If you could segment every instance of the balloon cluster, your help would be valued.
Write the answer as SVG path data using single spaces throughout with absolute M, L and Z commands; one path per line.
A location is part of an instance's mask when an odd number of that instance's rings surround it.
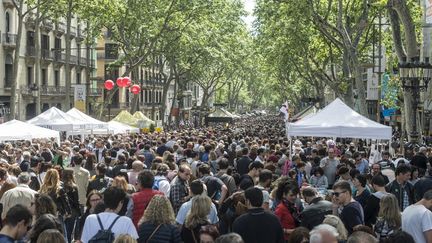
M 130 78 L 128 77 L 118 77 L 116 81 L 117 86 L 121 88 L 130 87 L 130 91 L 134 94 L 139 94 L 140 90 L 141 92 L 141 88 L 140 86 L 136 84 L 132 85 L 132 82 Z M 104 84 L 105 89 L 107 90 L 111 90 L 113 89 L 115 85 L 113 81 L 111 80 L 106 80 Z

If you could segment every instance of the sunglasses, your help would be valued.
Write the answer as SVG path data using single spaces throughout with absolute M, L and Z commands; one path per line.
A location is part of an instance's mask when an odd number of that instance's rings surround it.
M 339 197 L 340 194 L 347 192 L 348 191 L 344 191 L 340 192 L 333 192 L 333 194 L 334 196 Z

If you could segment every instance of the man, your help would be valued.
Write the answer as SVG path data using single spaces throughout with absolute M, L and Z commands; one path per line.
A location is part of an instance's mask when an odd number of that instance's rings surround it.
M 266 189 L 270 187 L 273 177 L 273 175 L 271 171 L 266 169 L 264 169 L 260 171 L 259 176 L 259 180 L 258 185 L 254 186 L 257 188 L 261 190 L 263 194 L 263 208 L 268 211 L 272 206 L 270 202 L 270 195 L 268 191 Z
M 190 184 L 190 188 L 192 199 L 182 204 L 180 208 L 176 217 L 176 221 L 180 226 L 183 225 L 186 219 L 188 213 L 190 212 L 192 204 L 192 200 L 195 196 L 203 194 L 204 190 L 204 184 L 199 180 L 195 180 Z M 207 217 L 210 224 L 217 224 L 219 221 L 217 214 L 218 213 L 215 205 L 212 202 L 210 212 Z
M 414 196 L 413 185 L 410 183 L 408 181 L 411 175 L 411 170 L 409 166 L 402 164 L 397 167 L 395 173 L 396 177 L 395 180 L 390 183 L 386 186 L 386 191 L 395 195 L 398 200 L 398 203 L 401 211 L 403 211 L 405 208 L 414 203 Z
M 368 172 L 369 168 L 369 164 L 367 160 L 363 159 L 361 153 L 357 152 L 356 151 L 353 155 L 353 157 L 355 161 L 355 166 L 358 171 L 362 174 L 366 174 Z
M 95 144 L 95 149 L 93 151 L 96 157 L 96 161 L 97 163 L 104 162 L 104 156 L 107 150 L 106 149 L 104 146 L 103 141 L 100 139 L 98 139 Z
M 157 143 L 158 146 L 156 150 L 157 155 L 162 156 L 163 156 L 163 153 L 168 149 L 165 144 L 166 144 L 166 140 L 165 138 L 161 138 Z
M 317 226 L 310 232 L 310 243 L 337 243 L 338 241 L 337 239 L 339 235 L 338 231 L 332 226 L 327 224 L 321 224 Z
M 152 189 L 155 190 L 162 192 L 167 198 L 169 198 L 170 192 L 170 183 L 168 179 L 167 178 L 169 170 L 169 168 L 167 164 L 165 164 L 161 163 L 157 165 L 157 170 L 156 174 L 154 178 L 154 181 Z
M 325 215 L 332 214 L 332 203 L 323 199 L 322 197 L 318 196 L 318 193 L 315 188 L 309 187 L 303 189 L 302 194 L 305 201 L 308 205 L 305 208 L 301 214 L 301 226 L 305 227 L 311 230 L 316 226 L 322 223 L 325 217 Z
M 381 165 L 381 169 L 392 169 L 393 171 L 395 170 L 395 166 L 393 161 L 390 156 L 390 153 L 388 151 L 384 151 L 382 154 L 382 160 L 377 162 L 377 163 Z
M 22 172 L 28 172 L 30 168 L 31 153 L 28 151 L 24 151 L 23 154 L 23 159 L 20 165 L 20 168 Z
M 104 212 L 97 214 L 92 214 L 88 216 L 85 222 L 81 238 L 82 243 L 86 243 L 93 237 L 97 234 L 99 230 L 105 229 L 106 230 L 113 224 L 111 231 L 116 238 L 121 234 L 125 234 L 130 235 L 133 239 L 138 239 L 138 235 L 136 230 L 133 224 L 131 219 L 125 216 L 118 215 L 123 206 L 123 202 L 126 196 L 126 194 L 122 189 L 114 187 L 110 187 L 104 191 L 103 196 L 104 200 L 104 204 L 106 208 Z M 100 222 L 103 226 L 101 228 Z
M 264 164 L 266 157 L 265 155 L 266 151 L 265 153 L 265 148 L 259 148 L 257 151 L 257 157 L 255 158 L 255 162 L 256 161 L 260 162 Z
M 432 208 L 432 190 L 428 190 L 423 196 L 421 200 L 415 204 L 407 207 L 402 213 L 402 230 L 410 234 L 414 239 L 416 243 L 432 243 L 432 212 L 430 211 Z
M 138 187 L 139 191 L 133 194 L 132 195 L 133 204 L 132 217 L 133 222 L 136 227 L 138 227 L 138 223 L 153 196 L 159 194 L 163 195 L 163 193 L 152 189 L 154 182 L 154 176 L 152 172 L 147 170 L 141 172 L 138 176 Z
M 141 150 L 141 154 L 145 156 L 145 160 L 144 162 L 147 168 L 151 168 L 152 162 L 153 161 L 155 157 L 153 152 L 151 150 L 151 145 L 149 144 L 145 144 L 143 150 Z
M 378 243 L 379 241 L 373 236 L 369 233 L 368 233 L 361 231 L 357 231 L 350 235 L 347 241 L 347 243 Z
M 389 178 L 387 176 L 382 174 L 381 169 L 382 164 L 378 163 L 374 163 L 371 168 L 371 173 L 372 177 L 379 175 L 383 177 L 386 185 L 389 183 Z
M 96 167 L 96 175 L 89 183 L 87 190 L 87 194 L 93 190 L 96 190 L 102 192 L 107 188 L 110 183 L 110 182 L 112 179 L 106 176 L 105 175 L 105 174 L 107 170 L 107 165 L 106 167 L 105 163 L 98 163 Z
M 83 207 L 86 205 L 87 197 L 87 193 L 86 189 L 88 188 L 90 175 L 89 171 L 83 168 L 82 169 L 83 157 L 81 154 L 76 154 L 73 159 L 75 164 L 74 168 L 73 166 L 74 175 L 78 189 L 78 194 L 79 198 L 80 206 Z
M 427 148 L 425 147 L 420 147 L 418 153 L 415 155 L 413 157 L 410 163 L 412 165 L 422 169 L 427 170 L 427 166 L 428 160 L 426 155 L 427 153 Z
M 333 214 L 340 217 L 346 228 L 349 234 L 352 233 L 355 226 L 364 224 L 364 218 L 363 209 L 361 205 L 356 201 L 352 197 L 352 192 L 351 187 L 349 183 L 345 181 L 341 181 L 336 183 L 333 187 L 334 192 L 333 193 Z
M 432 168 L 429 168 L 428 171 L 427 175 L 422 178 L 414 184 L 415 200 L 418 201 L 422 199 L 425 192 L 431 189 L 432 189 Z
M 117 162 L 115 166 L 113 168 L 111 172 L 113 178 L 114 178 L 123 170 L 127 170 L 128 168 L 126 161 L 126 156 L 122 153 L 118 152 L 117 155 Z
M 30 165 L 29 174 L 31 178 L 31 181 L 29 185 L 30 188 L 36 191 L 39 191 L 41 185 L 39 177 L 39 170 L 40 166 L 41 158 L 36 156 L 33 156 L 30 160 Z
M 28 230 L 31 228 L 32 222 L 32 215 L 30 211 L 27 207 L 20 204 L 17 204 L 9 209 L 6 214 L 5 221 L 6 223 L 0 232 L 0 243 L 13 243 L 22 239 L 26 235 Z
M 228 168 L 229 168 L 229 164 L 228 159 L 224 158 L 221 158 L 219 161 L 218 166 L 219 164 L 219 172 L 215 176 L 222 180 L 227 187 L 228 189 L 227 197 L 231 195 L 237 190 L 237 186 L 233 177 L 232 176 L 227 174 Z
M 213 200 L 211 201 L 218 203 L 220 206 L 227 196 L 228 190 L 225 184 L 218 178 L 210 175 L 210 166 L 206 164 L 203 164 L 198 168 L 200 179 L 206 186 L 207 188 L 207 195 Z
M 254 186 L 256 180 L 259 176 L 260 171 L 264 168 L 264 166 L 261 162 L 255 161 L 249 165 L 249 171 L 248 173 L 241 176 L 239 184 L 240 187 L 246 188 L 248 187 L 244 185 L 247 185 Z
M 179 170 L 177 176 L 171 181 L 170 198 L 171 203 L 175 214 L 177 213 L 179 209 L 182 204 L 190 199 L 188 182 L 190 179 L 191 173 L 191 169 L 189 165 L 187 164 L 182 164 L 179 166 Z
M 236 168 L 237 172 L 241 175 L 247 174 L 249 170 L 249 165 L 250 165 L 252 161 L 249 157 L 248 155 L 249 151 L 246 147 L 242 149 L 242 157 L 236 161 Z
M 372 189 L 376 192 L 370 194 L 366 200 L 366 205 L 365 203 L 364 211 L 365 225 L 372 227 L 376 222 L 378 215 L 380 207 L 380 201 L 384 196 L 390 194 L 386 192 L 385 187 L 385 182 L 384 178 L 380 175 L 375 175 L 371 180 Z
M 334 184 L 335 180 L 337 166 L 340 162 L 335 157 L 335 153 L 333 148 L 329 148 L 328 151 L 328 156 L 324 158 L 320 161 L 320 167 L 323 168 L 325 176 L 327 177 L 329 186 L 330 187 Z
M 266 213 L 262 207 L 263 201 L 263 195 L 261 190 L 257 188 L 248 188 L 245 192 L 246 205 L 248 209 L 247 213 L 240 216 L 235 220 L 232 227 L 232 231 L 239 234 L 243 238 L 244 242 L 251 243 L 260 243 L 264 242 L 279 243 L 285 242 L 282 228 L 279 219 L 274 214 L 267 212 Z
M 4 193 L 0 200 L 0 202 L 3 206 L 2 216 L 1 214 L 2 219 L 5 219 L 8 211 L 12 207 L 17 204 L 20 204 L 30 209 L 32 202 L 34 202 L 35 195 L 37 192 L 28 187 L 31 181 L 31 176 L 26 172 L 22 172 L 18 177 L 18 184 L 16 187 L 9 190 Z

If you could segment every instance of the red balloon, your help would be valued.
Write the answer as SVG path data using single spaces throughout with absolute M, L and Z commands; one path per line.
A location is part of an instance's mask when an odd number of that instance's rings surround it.
M 119 77 L 118 79 L 117 77 L 116 83 L 118 86 L 122 88 L 125 87 L 123 79 L 123 77 Z
M 111 80 L 106 80 L 104 84 L 105 89 L 110 90 L 112 90 L 114 87 L 114 82 Z
M 131 79 L 128 77 L 124 77 L 123 79 L 123 83 L 125 86 L 126 87 L 130 87 L 132 83 Z
M 139 94 L 139 93 L 141 90 L 140 86 L 135 84 L 136 85 L 132 85 L 130 89 L 133 94 Z

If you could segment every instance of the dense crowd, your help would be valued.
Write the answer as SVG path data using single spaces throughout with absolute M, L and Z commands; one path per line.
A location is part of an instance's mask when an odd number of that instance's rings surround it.
M 300 138 L 291 143 L 286 139 L 283 121 L 277 115 L 240 120 L 236 124 L 158 133 L 93 136 L 83 139 L 69 139 L 58 144 L 53 140 L 15 141 L 0 144 L 0 197 L 1 221 L 0 242 L 85 242 L 141 242 L 230 243 L 243 242 L 247 243 L 286 242 L 292 243 L 375 242 L 432 242 L 432 154 L 428 147 L 420 147 L 409 159 L 382 143 L 377 150 L 362 140 L 348 139 L 334 141 L 323 138 Z

